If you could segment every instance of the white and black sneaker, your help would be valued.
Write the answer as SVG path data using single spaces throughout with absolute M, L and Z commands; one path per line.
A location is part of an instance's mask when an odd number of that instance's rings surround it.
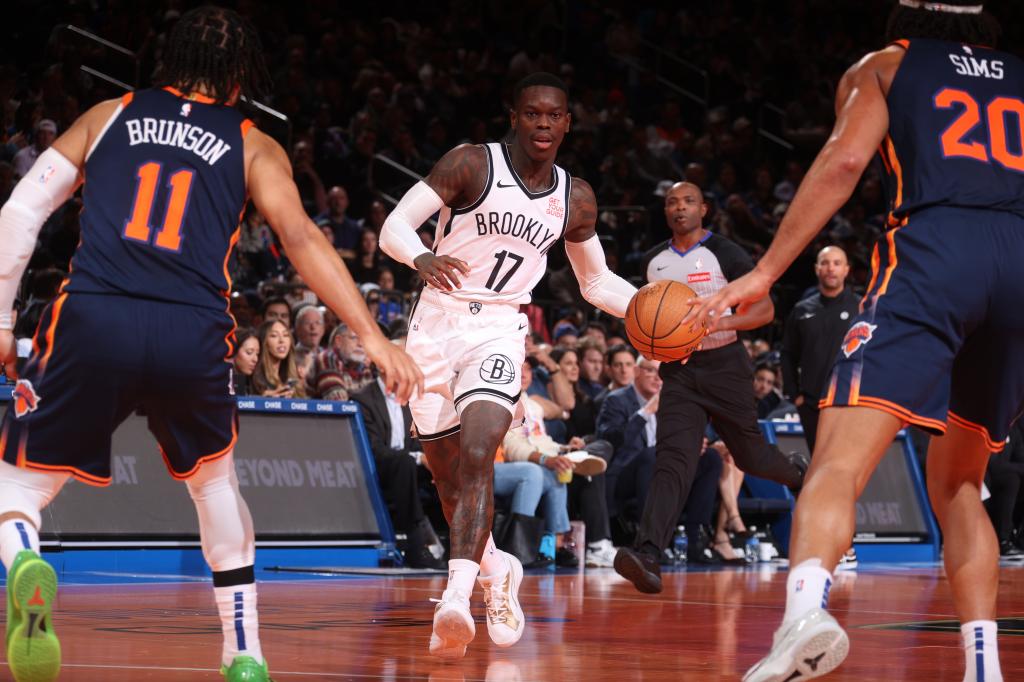
M 839 561 L 836 568 L 837 571 L 857 569 L 858 564 L 858 560 L 856 552 L 853 546 L 851 546 Z
M 849 651 L 849 638 L 835 619 L 823 609 L 815 608 L 791 622 L 780 627 L 774 635 L 772 648 L 768 655 L 748 670 L 742 682 L 789 682 L 820 677 L 832 671 L 842 663 Z

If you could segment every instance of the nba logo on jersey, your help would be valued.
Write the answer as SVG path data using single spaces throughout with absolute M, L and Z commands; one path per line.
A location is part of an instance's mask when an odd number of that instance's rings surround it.
M 188 117 L 190 114 L 192 109 L 192 105 L 189 102 L 183 103 L 180 112 L 180 116 L 184 117 Z
M 15 417 L 19 418 L 37 409 L 40 399 L 36 393 L 33 386 L 30 381 L 23 379 L 17 382 L 12 394 L 12 398 L 14 402 Z
M 481 365 L 480 370 L 480 376 L 484 381 L 494 384 L 509 384 L 514 380 L 515 376 L 514 366 L 511 360 L 507 356 L 500 354 L 493 354 L 486 359 Z
M 802 592 L 802 591 L 804 587 L 804 581 L 805 580 L 801 579 L 796 582 L 794 590 L 797 593 Z

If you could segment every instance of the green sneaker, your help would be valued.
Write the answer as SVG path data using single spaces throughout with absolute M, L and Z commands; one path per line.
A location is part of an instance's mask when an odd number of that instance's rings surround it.
M 253 657 L 243 655 L 234 658 L 230 667 L 221 666 L 221 673 L 225 678 L 226 682 L 273 682 L 269 674 L 266 660 L 259 664 Z
M 16 682 L 49 682 L 57 678 L 61 662 L 60 643 L 54 632 L 52 620 L 52 609 L 57 591 L 57 577 L 52 567 L 30 549 L 19 552 L 7 576 L 7 610 L 6 653 L 8 664 Z

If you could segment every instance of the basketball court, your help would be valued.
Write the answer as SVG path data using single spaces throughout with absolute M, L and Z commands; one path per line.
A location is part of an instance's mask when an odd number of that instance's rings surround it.
M 528 572 L 520 594 L 529 622 L 523 639 L 512 649 L 498 649 L 487 639 L 479 590 L 473 602 L 478 634 L 462 662 L 444 664 L 426 654 L 433 608 L 429 598 L 440 596 L 446 576 L 410 577 L 299 574 L 261 571 L 260 604 L 262 639 L 275 680 L 428 680 L 433 682 L 594 680 L 612 682 L 674 680 L 736 680 L 762 655 L 781 616 L 785 567 L 777 563 L 738 568 L 666 572 L 663 595 L 641 595 L 610 569 Z M 220 628 L 208 581 L 188 576 L 120 574 L 112 572 L 63 575 L 55 622 L 65 650 L 61 679 L 99 682 L 217 680 Z M 827 679 L 960 681 L 964 660 L 948 585 L 938 564 L 871 565 L 837 575 L 829 608 L 848 629 L 853 649 L 847 662 Z M 1024 671 L 1024 627 L 1024 566 L 1003 566 L 999 600 L 1001 659 L 1006 680 L 1017 679 Z M 0 679 L 11 679 L 5 663 L 0 669 Z

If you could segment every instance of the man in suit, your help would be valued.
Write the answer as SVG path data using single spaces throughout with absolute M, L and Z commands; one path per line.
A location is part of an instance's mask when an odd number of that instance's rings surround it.
M 635 522 L 644 508 L 655 463 L 657 417 L 662 381 L 659 375 L 660 362 L 641 357 L 638 362 L 633 383 L 610 392 L 602 404 L 597 420 L 597 436 L 610 442 L 615 449 L 606 474 L 609 515 L 630 516 L 630 510 Z M 689 539 L 688 560 L 704 562 L 711 556 L 709 539 L 701 527 L 711 523 L 718 481 L 722 468 L 722 460 L 714 450 L 709 449 L 700 457 L 693 486 L 685 508 L 687 531 Z
M 397 534 L 405 533 L 407 537 L 406 565 L 417 568 L 446 568 L 446 564 L 433 556 L 428 548 L 436 536 L 424 512 L 419 493 L 419 462 L 423 461 L 422 448 L 411 432 L 412 419 L 408 406 L 401 405 L 385 391 L 383 381 L 378 377 L 352 395 L 352 399 L 360 405 L 375 464 L 379 484 Z

